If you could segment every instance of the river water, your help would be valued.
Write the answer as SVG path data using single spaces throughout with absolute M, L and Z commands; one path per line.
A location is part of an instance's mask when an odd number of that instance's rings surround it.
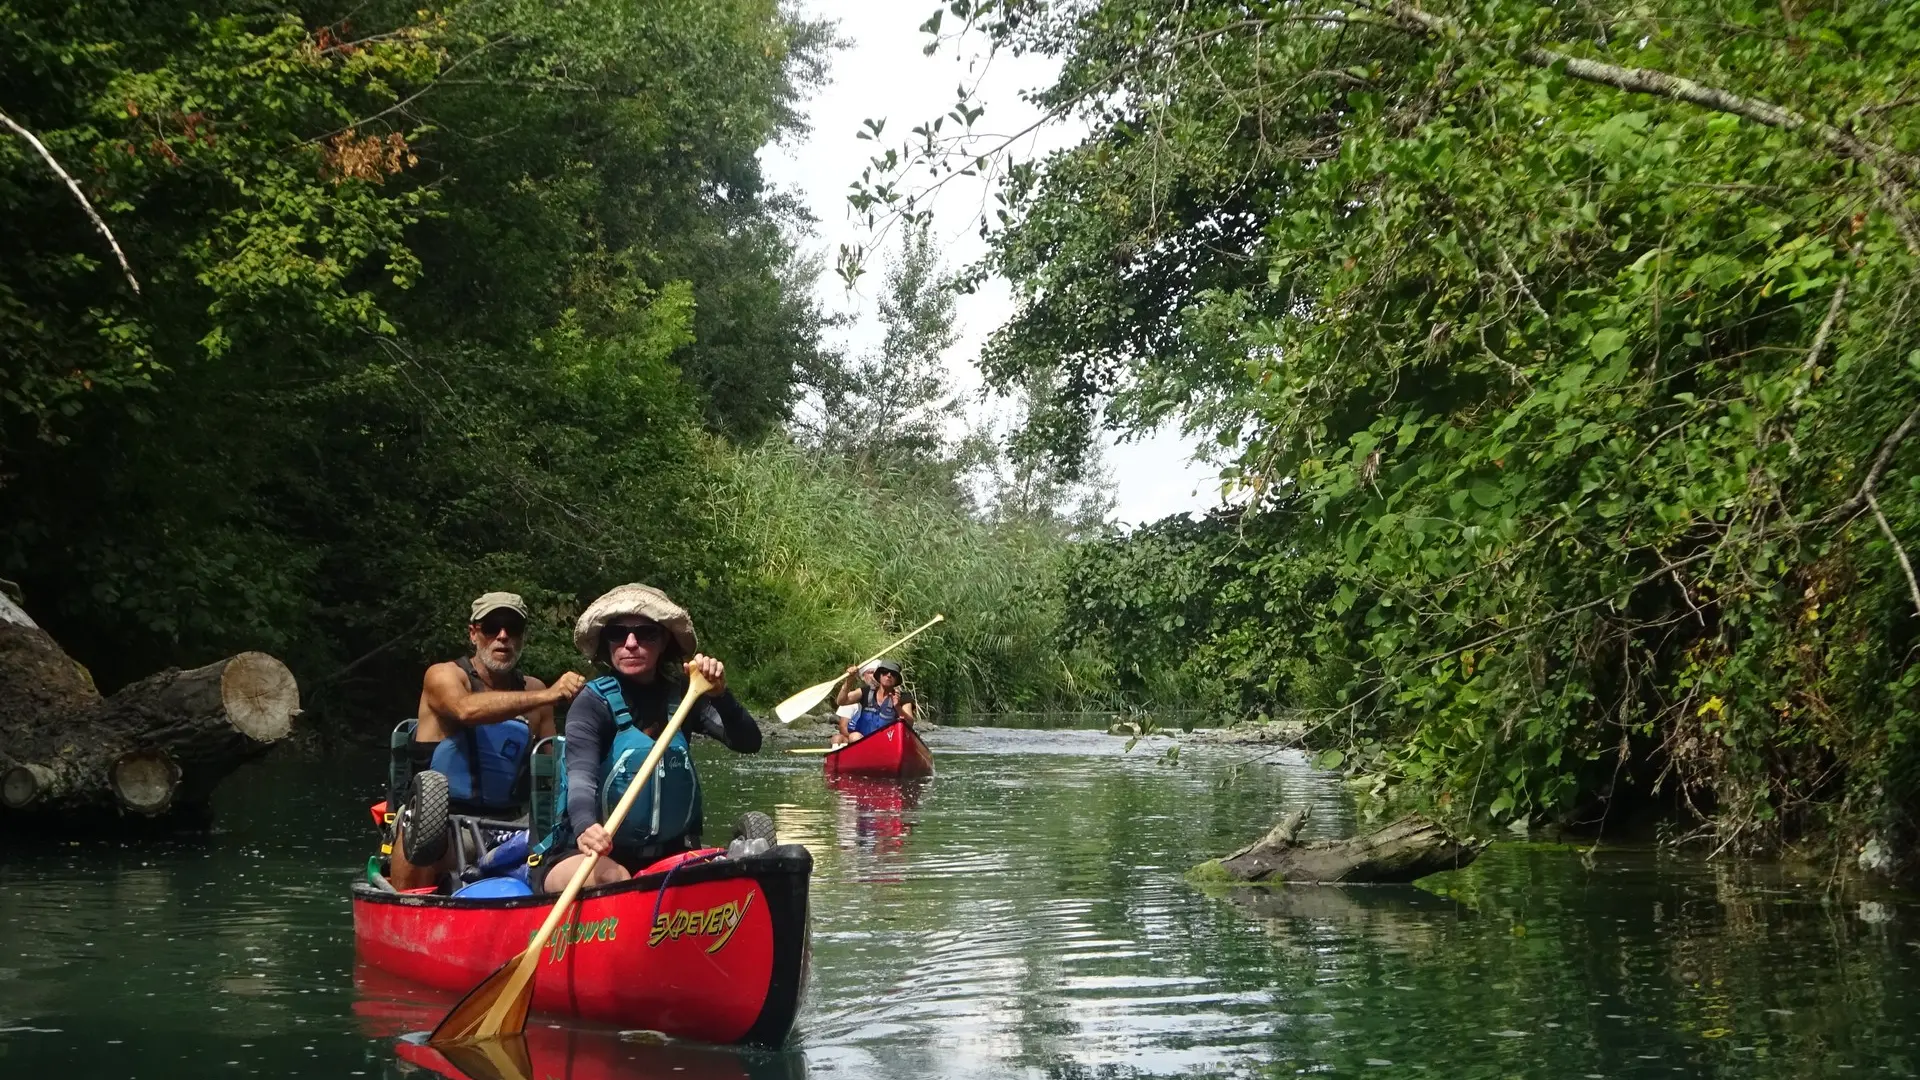
M 1170 764 L 1164 739 L 1127 744 L 1098 732 L 947 728 L 931 734 L 941 774 L 925 787 L 828 787 L 814 758 L 701 751 L 711 833 L 744 809 L 770 809 L 784 839 L 814 851 L 813 962 L 808 999 L 787 1052 L 746 1054 L 651 1041 L 538 1018 L 541 1078 L 792 1077 L 1072 1078 L 1157 1076 L 1746 1077 L 1913 1075 L 1920 1066 L 1920 910 L 1898 895 L 1829 897 L 1815 875 L 1648 851 L 1498 843 L 1472 868 L 1409 888 L 1198 891 L 1181 878 L 1189 864 L 1247 841 L 1286 808 L 1313 805 L 1313 833 L 1340 836 L 1356 827 L 1339 784 L 1292 755 L 1224 746 L 1186 746 Z M 447 1003 L 355 967 L 347 892 L 374 840 L 363 809 L 383 785 L 379 754 L 319 761 L 269 760 L 228 781 L 214 834 L 149 843 L 10 841 L 0 851 L 0 1077 L 427 1077 L 396 1056 L 396 1035 L 431 1026 Z

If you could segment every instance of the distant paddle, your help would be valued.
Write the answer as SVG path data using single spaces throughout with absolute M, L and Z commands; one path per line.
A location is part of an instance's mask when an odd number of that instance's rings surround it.
M 844 680 L 845 676 L 841 675 L 805 689 L 778 704 L 774 711 L 781 723 L 788 724 L 810 711 Z M 921 633 L 944 620 L 944 614 L 937 614 L 932 620 L 887 647 L 857 666 L 862 667 L 885 656 Z
M 824 755 L 839 747 L 805 747 L 803 748 L 788 748 L 785 752 L 789 754 L 800 755 Z
M 532 980 L 547 940 L 569 910 L 600 856 L 592 853 L 584 859 L 524 952 L 503 964 L 455 1005 L 427 1039 L 432 1046 L 519 1035 L 523 1032 L 532 994 Z M 686 693 L 637 773 L 638 782 L 632 783 L 604 825 L 609 834 L 615 833 L 640 792 L 652 778 L 662 756 L 696 701 L 712 687 L 704 675 L 688 666 L 689 683 Z

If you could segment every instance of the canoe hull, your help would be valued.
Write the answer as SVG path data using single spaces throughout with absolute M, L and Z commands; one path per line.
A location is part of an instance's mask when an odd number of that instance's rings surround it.
M 582 892 L 575 909 L 545 947 L 534 980 L 532 1009 L 712 1043 L 778 1046 L 786 1040 L 804 993 L 810 945 L 808 889 L 812 860 L 804 848 L 788 844 L 755 858 L 692 865 Z M 356 884 L 352 895 L 357 949 L 364 963 L 428 987 L 464 993 L 522 950 L 551 910 L 551 897 L 470 900 L 441 896 L 404 896 Z
M 826 775 L 868 776 L 906 778 L 932 776 L 934 770 L 931 752 L 909 723 L 894 722 L 859 740 L 830 752 L 823 757 Z

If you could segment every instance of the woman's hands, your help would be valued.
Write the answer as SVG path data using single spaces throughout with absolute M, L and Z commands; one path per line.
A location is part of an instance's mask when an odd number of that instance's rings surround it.
M 687 666 L 689 672 L 698 671 L 711 685 L 705 696 L 720 696 L 726 692 L 726 687 L 723 662 L 704 654 L 696 654 Z
M 587 828 L 578 838 L 577 845 L 580 852 L 587 855 L 607 856 L 611 851 L 613 846 L 612 837 L 601 823 L 595 823 Z

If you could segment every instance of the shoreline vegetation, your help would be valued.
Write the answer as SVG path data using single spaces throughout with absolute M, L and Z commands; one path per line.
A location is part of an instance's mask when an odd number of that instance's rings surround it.
M 938 610 L 950 619 L 901 657 L 929 714 L 1112 710 L 1131 724 L 1177 707 L 1250 723 L 1203 739 L 1295 740 L 1383 807 L 1520 829 L 1548 823 L 1600 834 L 1653 822 L 1718 854 L 1817 849 L 1883 874 L 1905 874 L 1920 837 L 1920 585 L 1909 554 L 1920 538 L 1919 104 L 1911 92 L 1920 28 L 1899 5 L 1831 10 L 1676 0 L 1570 9 L 1401 3 L 1278 10 L 1210 0 L 975 0 L 927 7 L 930 47 L 1034 52 L 1061 65 L 1034 100 L 1085 133 L 1036 160 L 994 140 L 968 85 L 942 124 L 870 126 L 877 154 L 851 192 L 875 236 L 838 268 L 873 275 L 884 340 L 848 353 L 816 301 L 813 222 L 759 173 L 764 146 L 805 136 L 805 97 L 830 75 L 837 29 L 773 0 L 33 3 L 0 13 L 0 577 L 109 692 L 148 672 L 260 649 L 297 674 L 309 724 L 375 726 L 414 697 L 422 664 L 459 653 L 464 597 L 507 587 L 533 608 L 526 669 L 541 675 L 575 663 L 567 630 L 582 601 L 623 580 L 651 581 L 682 602 L 755 704 L 828 676 Z M 1096 435 L 1149 431 L 1172 419 L 1214 449 L 1231 506 L 1114 532 Z M 999 275 L 1018 305 L 980 360 L 1011 421 L 972 429 L 944 373 L 957 291 Z M 943 267 L 926 210 L 944 176 L 972 169 L 998 182 L 980 266 Z
M 1237 499 L 1205 521 L 1167 520 L 1074 552 L 1067 590 L 1073 638 L 1112 658 L 1118 688 L 1139 698 L 1205 700 L 1244 716 L 1311 716 L 1317 750 L 1372 799 L 1520 827 L 1546 821 L 1599 832 L 1653 819 L 1716 853 L 1772 853 L 1807 844 L 1872 871 L 1903 873 L 1920 834 L 1920 586 L 1910 553 L 1920 534 L 1914 431 L 1920 424 L 1920 331 L 1911 314 L 1920 256 L 1920 101 L 1910 93 L 1920 31 L 1906 9 L 1693 2 L 1562 7 L 1392 2 L 1351 5 L 982 0 L 928 11 L 931 48 L 1033 54 L 1059 63 L 1059 78 L 1028 93 L 1049 117 L 1081 125 L 1063 149 L 1030 159 L 976 118 L 996 104 L 962 85 L 945 127 L 884 144 L 850 199 L 877 227 L 912 218 L 948 173 L 994 170 L 1004 197 L 979 274 L 1008 279 L 1018 307 L 984 350 L 990 380 L 1053 391 L 1035 435 L 1068 463 L 1104 428 L 1139 431 L 1176 417 L 1223 460 Z

